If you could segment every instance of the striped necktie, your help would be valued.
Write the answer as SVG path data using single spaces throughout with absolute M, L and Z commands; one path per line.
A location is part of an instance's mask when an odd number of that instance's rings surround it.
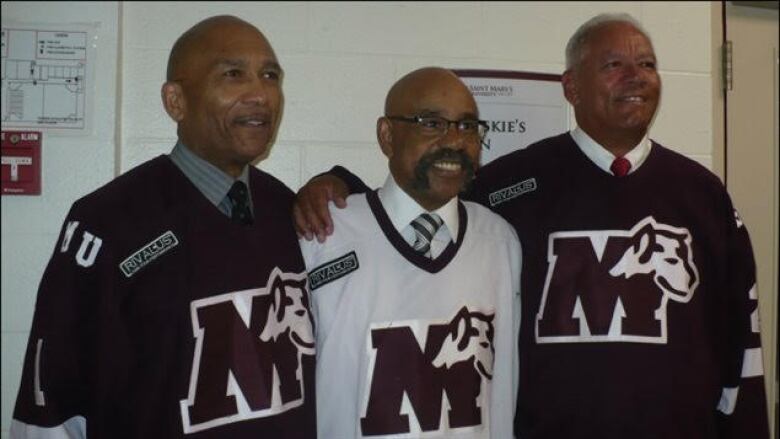
M 436 214 L 423 213 L 410 223 L 415 233 L 416 238 L 413 247 L 416 251 L 430 258 L 430 245 L 434 235 L 443 223 L 442 219 Z

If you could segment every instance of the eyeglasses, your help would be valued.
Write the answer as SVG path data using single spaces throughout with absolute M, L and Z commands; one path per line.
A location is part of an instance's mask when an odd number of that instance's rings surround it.
M 465 119 L 454 121 L 438 116 L 413 116 L 409 117 L 399 116 L 386 116 L 388 119 L 411 123 L 415 123 L 422 134 L 431 137 L 442 137 L 446 135 L 451 124 L 454 124 L 460 134 L 471 137 L 476 137 L 481 141 L 485 136 L 489 128 L 488 124 L 485 120 L 471 119 Z

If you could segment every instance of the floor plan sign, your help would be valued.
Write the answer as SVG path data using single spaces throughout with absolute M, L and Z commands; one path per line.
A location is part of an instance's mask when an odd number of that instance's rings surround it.
M 87 112 L 88 78 L 87 69 L 89 42 L 87 30 L 26 29 L 10 27 L 2 27 L 2 128 L 49 128 L 82 130 L 86 128 Z

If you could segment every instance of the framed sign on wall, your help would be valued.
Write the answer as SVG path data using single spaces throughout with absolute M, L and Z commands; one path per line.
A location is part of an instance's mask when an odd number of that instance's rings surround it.
M 468 87 L 474 96 L 480 112 L 480 118 L 489 122 L 489 130 L 482 144 L 481 164 L 484 165 L 501 156 L 529 145 L 544 138 L 559 134 L 570 129 L 572 119 L 568 104 L 563 94 L 561 82 L 561 75 L 514 71 L 480 70 L 465 70 L 455 69 L 454 71 Z

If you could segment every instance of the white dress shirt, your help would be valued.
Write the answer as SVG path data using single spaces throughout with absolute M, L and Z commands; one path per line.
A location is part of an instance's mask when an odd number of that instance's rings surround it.
M 410 224 L 417 217 L 424 212 L 435 213 L 443 220 L 443 225 L 438 229 L 431 242 L 431 254 L 434 259 L 449 245 L 450 241 L 456 242 L 459 230 L 458 197 L 453 198 L 436 210 L 429 212 L 422 207 L 399 186 L 390 173 L 383 186 L 378 192 L 378 197 L 390 220 L 395 228 L 411 247 L 416 239 L 414 230 Z
M 595 164 L 607 173 L 612 174 L 610 168 L 616 156 L 594 140 L 581 129 L 578 127 L 573 130 L 570 133 L 575 142 L 583 153 Z M 624 156 L 631 163 L 630 174 L 640 167 L 650 153 L 651 147 L 651 143 L 647 135 L 638 144 Z

